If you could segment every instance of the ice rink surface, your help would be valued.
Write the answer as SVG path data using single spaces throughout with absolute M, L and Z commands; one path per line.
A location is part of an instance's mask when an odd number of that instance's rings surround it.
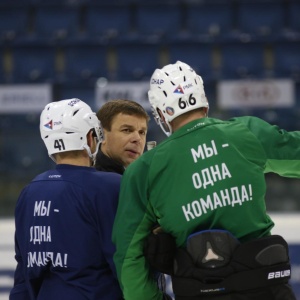
M 0 219 L 0 300 L 8 300 L 8 295 L 13 283 L 13 273 L 16 264 L 14 258 L 14 219 Z M 296 263 L 292 265 L 292 278 L 291 283 L 297 288 L 297 300 L 300 300 L 300 224 L 300 214 L 270 214 L 275 224 L 275 226 L 272 233 L 282 235 L 292 247 L 293 253 L 293 258 Z

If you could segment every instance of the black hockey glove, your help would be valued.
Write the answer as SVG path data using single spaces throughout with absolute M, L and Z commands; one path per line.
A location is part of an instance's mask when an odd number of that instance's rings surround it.
M 173 273 L 173 265 L 174 257 L 176 249 L 176 245 L 175 240 L 172 235 L 164 232 L 160 232 L 156 233 L 151 233 L 146 240 L 144 249 L 144 253 L 145 257 L 149 264 L 154 270 L 165 274 L 172 275 Z

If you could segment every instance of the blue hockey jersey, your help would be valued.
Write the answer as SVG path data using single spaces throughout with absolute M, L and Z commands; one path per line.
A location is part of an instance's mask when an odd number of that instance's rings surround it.
M 15 246 L 17 265 L 14 286 L 10 294 L 10 300 L 53 300 L 67 299 L 81 300 L 86 299 L 108 300 L 123 299 L 118 283 L 113 262 L 114 246 L 111 241 L 111 235 L 118 199 L 121 175 L 117 174 L 97 171 L 93 168 L 68 165 L 57 165 L 55 169 L 46 172 L 37 176 L 21 193 L 16 206 L 15 215 Z

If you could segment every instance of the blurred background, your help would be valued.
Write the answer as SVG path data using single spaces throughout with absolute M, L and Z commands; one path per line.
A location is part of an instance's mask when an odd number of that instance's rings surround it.
M 203 78 L 206 92 L 210 105 L 210 116 L 224 119 L 241 115 L 255 115 L 286 130 L 300 130 L 300 0 L 294 0 L 154 0 L 150 1 L 128 0 L 0 0 L 0 193 L 1 197 L 0 216 L 12 216 L 15 203 L 21 188 L 38 173 L 52 166 L 39 135 L 39 115 L 46 102 L 76 97 L 86 101 L 96 111 L 108 98 L 123 97 L 139 101 L 148 109 L 146 95 L 150 77 L 154 69 L 181 60 L 191 65 Z M 299 191 L 300 186 L 297 180 L 288 180 L 269 174 L 267 178 L 270 187 L 267 197 L 268 210 L 277 211 L 300 211 Z M 148 139 L 161 140 L 165 137 L 152 119 Z M 230 82 L 234 84 L 235 90 L 230 89 Z M 249 85 L 241 85 L 246 80 Z
M 39 114 L 47 102 L 76 97 L 86 101 L 96 112 L 105 101 L 115 98 L 126 98 L 138 101 L 151 113 L 147 100 L 147 92 L 151 75 L 155 69 L 180 60 L 189 64 L 202 76 L 210 108 L 209 116 L 217 118 L 226 119 L 234 116 L 249 115 L 257 116 L 286 130 L 300 130 L 300 0 L 117 0 L 0 0 L 0 218 L 4 220 L 13 217 L 15 203 L 22 188 L 37 174 L 53 166 L 39 135 Z M 267 209 L 272 213 L 300 213 L 300 185 L 298 180 L 282 178 L 273 174 L 267 174 Z M 148 140 L 160 141 L 165 138 L 159 127 L 151 119 Z

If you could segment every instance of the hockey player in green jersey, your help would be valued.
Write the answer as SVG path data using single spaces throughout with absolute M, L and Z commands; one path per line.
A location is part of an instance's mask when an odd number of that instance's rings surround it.
M 144 255 L 144 245 L 147 238 L 151 233 L 154 225 L 158 223 L 162 230 L 175 239 L 177 248 L 171 273 L 175 300 L 196 300 L 200 299 L 237 300 L 251 299 L 262 300 L 296 300 L 288 283 L 290 276 L 290 269 L 287 243 L 283 238 L 270 234 L 274 224 L 266 211 L 265 201 L 266 187 L 264 173 L 273 172 L 286 177 L 300 178 L 300 132 L 288 132 L 255 117 L 241 117 L 224 121 L 208 117 L 208 104 L 205 94 L 202 78 L 188 65 L 179 61 L 154 71 L 150 82 L 149 99 L 156 120 L 168 137 L 155 148 L 147 152 L 129 166 L 123 175 L 118 209 L 113 231 L 113 239 L 117 248 L 114 258 L 120 283 L 125 299 L 132 300 L 163 299 L 163 294 L 157 287 L 151 274 L 152 270 Z

